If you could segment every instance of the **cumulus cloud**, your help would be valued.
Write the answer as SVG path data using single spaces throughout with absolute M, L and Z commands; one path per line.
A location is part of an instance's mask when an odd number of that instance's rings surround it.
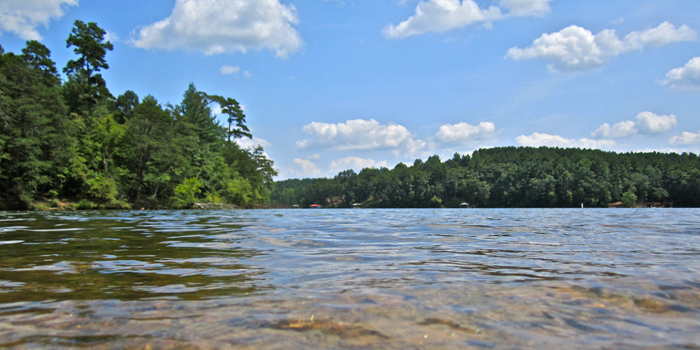
M 615 141 L 611 140 L 593 140 L 585 138 L 582 138 L 578 140 L 564 138 L 558 135 L 552 135 L 536 132 L 528 136 L 522 135 L 517 137 L 516 140 L 520 145 L 534 147 L 544 146 L 555 147 L 567 147 L 590 148 L 610 148 L 616 145 Z
M 428 1 L 419 3 L 413 16 L 397 25 L 387 25 L 382 32 L 386 38 L 403 38 L 429 32 L 444 32 L 452 29 L 461 28 L 480 22 L 490 22 L 501 18 L 502 14 L 500 8 L 492 6 L 488 9 L 482 9 L 472 0 L 430 0 Z
M 208 55 L 239 51 L 244 53 L 248 50 L 270 49 L 275 51 L 278 57 L 284 57 L 300 48 L 303 42 L 293 25 L 298 23 L 295 6 L 291 5 L 283 5 L 277 0 L 177 0 L 171 16 L 165 19 L 141 28 L 132 42 L 136 47 L 148 49 L 157 48 L 172 50 L 178 48 L 200 51 Z
M 236 66 L 225 65 L 221 67 L 220 71 L 222 75 L 229 75 L 234 74 L 240 71 L 240 67 Z
M 244 137 L 245 138 L 239 138 L 235 139 L 235 142 L 242 148 L 249 149 L 253 149 L 258 146 L 267 147 L 271 146 L 271 145 L 267 140 L 255 137 L 252 138 L 252 139 Z
M 424 146 L 425 142 L 414 139 L 412 135 L 404 126 L 392 123 L 382 124 L 373 119 L 368 120 L 356 119 L 337 124 L 318 122 L 313 122 L 303 127 L 303 131 L 311 135 L 312 139 L 301 140 L 296 143 L 297 148 L 305 148 L 315 145 L 328 146 L 340 150 L 346 150 L 365 151 L 381 149 L 390 149 L 414 152 Z
M 661 83 L 664 85 L 670 86 L 674 88 L 683 89 L 695 89 L 700 88 L 700 57 L 695 57 L 688 62 L 685 66 L 673 69 L 666 74 L 666 79 Z
M 443 32 L 454 29 L 461 28 L 471 25 L 481 23 L 488 25 L 494 21 L 501 20 L 511 16 L 541 16 L 550 11 L 549 4 L 550 0 L 502 0 L 498 3 L 510 12 L 504 13 L 500 7 L 494 6 L 487 8 L 482 8 L 473 0 L 428 0 L 419 3 L 415 10 L 415 14 L 397 25 L 388 24 L 382 32 L 386 38 L 404 38 L 429 32 Z
M 372 159 L 368 158 L 362 158 L 350 156 L 345 158 L 335 160 L 330 163 L 330 168 L 334 171 L 350 169 L 350 168 L 357 171 L 366 168 L 372 168 L 387 167 L 387 161 L 376 161 Z
M 42 38 L 36 29 L 40 25 L 47 27 L 50 20 L 61 18 L 64 14 L 65 7 L 72 6 L 78 6 L 78 0 L 4 0 L 0 2 L 0 30 L 14 33 L 24 40 L 41 40 Z
M 491 139 L 495 137 L 495 125 L 490 122 L 482 122 L 475 126 L 462 122 L 454 125 L 450 124 L 442 125 L 439 129 L 434 138 L 439 142 L 456 144 L 455 143 L 463 144 L 479 140 Z
M 591 134 L 593 137 L 602 139 L 619 138 L 624 138 L 634 136 L 640 132 L 646 134 L 651 134 L 667 132 L 672 128 L 677 125 L 677 119 L 675 115 L 657 115 L 651 112 L 642 112 L 637 115 L 637 121 L 625 121 L 612 125 L 605 123 Z
M 308 159 L 296 158 L 293 161 L 293 167 L 289 169 L 290 173 L 300 176 L 315 176 L 320 175 L 321 171 L 317 164 Z
M 636 125 L 642 132 L 647 133 L 661 133 L 669 131 L 672 128 L 677 125 L 677 117 L 674 115 L 664 115 L 660 116 L 650 112 L 642 112 L 636 117 L 637 121 Z
M 636 123 L 632 121 L 624 121 L 619 123 L 612 125 L 605 123 L 592 133 L 592 136 L 596 138 L 623 138 L 632 136 L 636 135 L 638 130 L 636 127 Z
M 682 131 L 681 135 L 671 137 L 669 140 L 669 144 L 676 145 L 695 145 L 700 144 L 700 131 L 697 132 L 699 133 L 683 132 Z
M 654 28 L 632 32 L 620 39 L 614 30 L 606 29 L 595 35 L 590 31 L 581 27 L 573 25 L 558 32 L 543 35 L 534 41 L 532 46 L 522 49 L 515 47 L 509 49 L 506 57 L 517 61 L 536 58 L 542 58 L 551 62 L 550 68 L 562 71 L 574 71 L 600 68 L 611 58 L 630 51 L 639 50 L 647 46 L 661 46 L 676 42 L 697 40 L 697 32 L 684 25 L 678 28 L 667 21 Z
M 413 156 L 420 153 L 430 152 L 434 146 L 432 143 L 425 142 L 421 140 L 408 139 L 403 145 L 403 149 L 396 149 L 391 152 L 396 156 L 405 155 L 409 156 Z

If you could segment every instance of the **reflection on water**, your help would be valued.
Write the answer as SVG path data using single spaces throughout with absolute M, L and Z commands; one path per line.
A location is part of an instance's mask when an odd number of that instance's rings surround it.
M 700 348 L 700 211 L 692 209 L 647 210 L 510 210 L 269 210 L 247 211 L 165 211 L 26 213 L 0 213 L 0 346 L 20 349 L 88 347 L 110 349 L 177 348 L 188 349 L 241 348 L 393 348 L 397 349 L 508 348 Z

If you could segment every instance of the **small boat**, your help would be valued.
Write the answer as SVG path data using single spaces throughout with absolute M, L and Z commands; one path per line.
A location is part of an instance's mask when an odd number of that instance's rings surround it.
M 321 206 L 317 204 L 313 204 L 308 207 L 316 209 L 321 208 Z

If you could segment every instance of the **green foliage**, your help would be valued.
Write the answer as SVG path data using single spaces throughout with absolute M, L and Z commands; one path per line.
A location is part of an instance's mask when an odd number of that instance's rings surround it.
M 218 194 L 212 192 L 208 192 L 210 193 L 207 193 L 205 200 L 208 203 L 223 203 L 222 199 L 221 198 Z
M 97 205 L 86 199 L 81 199 L 76 205 L 76 209 L 79 210 L 86 210 L 93 209 L 97 208 Z
M 249 128 L 245 124 L 245 116 L 238 102 L 232 98 L 226 98 L 221 96 L 209 95 L 208 97 L 213 101 L 219 104 L 222 113 L 227 115 L 228 128 L 226 133 L 228 141 L 232 138 L 240 138 L 244 136 L 250 138 L 252 138 Z
M 66 42 L 68 48 L 74 47 L 74 53 L 80 56 L 75 60 L 69 60 L 63 71 L 69 76 L 68 88 L 65 93 L 72 112 L 92 113 L 92 109 L 100 102 L 112 97 L 106 87 L 106 83 L 100 74 L 94 74 L 109 67 L 105 59 L 107 51 L 113 50 L 113 46 L 109 41 L 105 42 L 104 38 L 107 33 L 94 22 L 85 23 L 76 19 L 73 29 Z
M 86 181 L 87 189 L 85 192 L 87 196 L 91 198 L 95 202 L 105 204 L 116 203 L 118 192 L 116 183 L 111 179 L 107 178 L 102 174 L 92 172 Z
M 115 99 L 99 72 L 109 68 L 105 55 L 114 48 L 105 38 L 106 32 L 94 23 L 76 21 L 66 43 L 78 57 L 68 62 L 64 70 L 69 79 L 62 83 L 48 48 L 36 41 L 29 41 L 21 56 L 6 52 L 0 47 L 0 206 L 4 209 L 26 209 L 35 207 L 47 199 L 56 201 L 60 198 L 79 202 L 79 208 L 129 208 L 131 203 L 144 207 L 166 207 L 174 204 L 184 206 L 201 199 L 214 203 L 224 202 L 248 207 L 263 204 L 269 199 L 273 176 L 277 174 L 261 147 L 252 150 L 240 148 L 232 139 L 252 136 L 239 103 L 233 98 L 207 94 L 190 84 L 178 105 L 160 104 L 152 95 L 141 99 L 132 91 L 127 91 Z M 211 104 L 219 104 L 224 114 L 228 116 L 228 126 L 221 126 L 212 112 Z
M 186 180 L 175 188 L 175 196 L 174 200 L 181 206 L 188 207 L 197 202 L 198 202 L 198 197 L 201 192 L 202 185 L 197 178 L 191 178 Z
M 254 190 L 249 180 L 237 176 L 228 182 L 224 191 L 224 195 L 229 203 L 248 208 L 253 206 L 261 198 L 257 191 Z
M 61 180 L 57 175 L 66 172 L 66 166 L 75 155 L 73 145 L 74 126 L 68 115 L 60 93 L 59 81 L 55 75 L 49 50 L 38 42 L 28 42 L 28 46 L 23 51 L 26 55 L 17 56 L 12 53 L 7 53 L 0 56 L 0 186 L 0 198 L 9 207 L 26 209 L 33 200 L 45 196 L 51 190 L 60 189 L 62 185 Z
M 506 147 L 477 150 L 470 156 L 455 154 L 453 158 L 443 162 L 435 155 L 424 161 L 417 159 L 410 167 L 400 163 L 393 169 L 364 169 L 358 174 L 351 170 L 341 172 L 334 179 L 292 179 L 276 183 L 271 196 L 272 203 L 289 206 L 296 204 L 307 206 L 313 203 L 334 207 L 349 207 L 359 201 L 365 207 L 396 207 L 400 208 L 459 207 L 460 202 L 468 202 L 474 207 L 580 207 L 581 203 L 588 207 L 606 207 L 611 203 L 635 198 L 632 202 L 671 202 L 678 207 L 700 207 L 700 160 L 696 154 L 630 153 L 623 154 L 593 150 L 549 148 Z
M 26 47 L 22 51 L 22 56 L 29 67 L 30 68 L 35 71 L 41 71 L 44 79 L 51 85 L 60 85 L 60 77 L 54 62 L 50 58 L 51 54 L 50 50 L 42 44 L 36 41 L 32 40 L 27 42 Z
M 638 197 L 637 196 L 634 192 L 634 188 L 625 192 L 622 196 L 621 200 L 624 206 L 630 208 L 635 208 L 637 205 L 637 201 Z

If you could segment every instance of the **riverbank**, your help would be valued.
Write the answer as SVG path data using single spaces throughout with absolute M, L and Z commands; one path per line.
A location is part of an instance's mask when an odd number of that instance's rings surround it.
M 99 204 L 84 200 L 77 202 L 68 200 L 52 199 L 47 201 L 33 202 L 29 204 L 28 210 L 39 211 L 62 211 L 85 210 L 130 210 L 135 209 L 148 210 L 157 209 L 190 209 L 211 210 L 234 209 L 245 209 L 237 205 L 222 203 L 193 203 L 186 207 L 178 206 L 154 205 L 149 205 L 145 203 L 130 203 L 119 201 L 107 204 Z M 273 208 L 260 205 L 252 208 L 258 209 Z

